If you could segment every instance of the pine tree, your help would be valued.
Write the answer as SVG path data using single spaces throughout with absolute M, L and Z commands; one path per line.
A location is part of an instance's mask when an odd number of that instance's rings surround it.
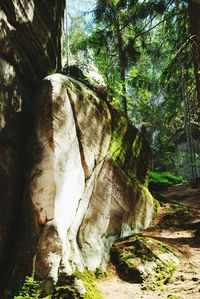
M 193 37 L 193 45 L 194 63 L 194 68 L 195 72 L 196 84 L 197 96 L 199 105 L 200 107 L 200 1 L 196 0 L 190 0 L 189 2 L 188 0 L 189 9 L 189 13 L 191 28 L 191 33 Z

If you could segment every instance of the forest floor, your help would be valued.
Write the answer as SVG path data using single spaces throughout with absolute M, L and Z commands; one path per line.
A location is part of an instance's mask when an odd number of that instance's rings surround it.
M 152 237 L 174 247 L 178 250 L 179 254 L 180 265 L 176 271 L 171 282 L 161 287 L 156 287 L 156 290 L 151 290 L 143 285 L 134 283 L 129 283 L 120 279 L 112 265 L 110 268 L 110 275 L 106 279 L 97 281 L 97 286 L 102 292 L 105 299 L 158 299 L 156 298 L 167 299 L 172 295 L 182 299 L 200 299 L 200 231 L 198 236 L 195 235 L 196 229 L 200 229 L 200 188 L 195 189 L 188 185 L 180 186 L 182 185 L 169 188 L 161 193 L 162 203 L 161 207 L 152 222 L 149 228 L 142 233 L 143 235 Z M 182 207 L 180 209 L 176 207 Z

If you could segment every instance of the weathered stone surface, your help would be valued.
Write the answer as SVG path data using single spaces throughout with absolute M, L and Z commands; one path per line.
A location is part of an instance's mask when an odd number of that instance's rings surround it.
M 23 192 L 23 185 L 24 181 L 23 172 L 20 168 L 23 167 L 23 162 L 22 158 L 23 154 L 22 150 L 25 137 L 26 137 L 26 131 L 23 127 L 25 117 L 21 109 L 22 101 L 25 101 L 25 96 L 22 91 L 22 85 L 20 84 L 13 67 L 4 60 L 0 58 L 0 70 L 2 77 L 0 78 L 1 82 L 0 95 L 0 194 L 1 192 L 0 201 L 0 273 L 4 266 L 4 262 L 6 258 L 7 252 L 11 242 L 10 237 L 15 229 L 18 213 L 17 212 Z
M 132 236 L 124 239 L 115 243 L 112 248 L 111 254 L 113 263 L 115 264 L 119 274 L 122 278 L 128 281 L 141 283 L 145 281 L 148 287 L 152 289 L 156 286 L 160 286 L 170 280 L 175 271 L 179 264 L 179 260 L 176 255 L 175 250 L 171 248 L 165 244 L 156 240 L 152 238 L 139 236 Z
M 62 17 L 64 6 L 64 1 L 32 0 L 8 0 L 6 1 L 0 1 L 0 195 L 0 274 L 1 278 L 0 283 L 0 292 L 2 297 L 2 289 L 8 279 L 6 274 L 13 270 L 9 266 L 12 256 L 14 260 L 14 245 L 20 218 L 20 209 L 24 191 L 26 169 L 27 165 L 26 149 L 27 141 L 32 130 L 32 101 L 38 82 L 52 70 L 60 67 L 60 36 Z
M 47 75 L 50 70 L 60 68 L 61 64 L 60 41 L 62 19 L 61 17 L 63 13 L 64 1 L 51 0 L 51 3 L 47 0 L 37 1 L 39 0 L 8 0 L 6 1 L 1 1 L 0 6 L 1 11 L 0 20 L 0 55 L 13 66 L 23 79 L 24 80 L 32 85 L 34 80 L 35 84 L 40 79 Z
M 34 106 L 35 120 L 34 134 L 30 146 L 29 158 L 32 162 L 27 177 L 27 181 L 24 199 L 23 213 L 26 225 L 21 230 L 22 237 L 19 237 L 20 251 L 16 259 L 20 265 L 24 264 L 21 270 L 17 263 L 15 271 L 25 275 L 34 271 L 37 277 L 43 280 L 47 292 L 52 289 L 50 285 L 56 283 L 59 275 L 70 275 L 77 269 L 82 272 L 86 268 L 93 271 L 99 268 L 105 270 L 109 257 L 110 246 L 117 237 L 129 235 L 147 227 L 151 221 L 154 209 L 153 198 L 144 185 L 148 165 L 144 166 L 142 171 L 139 170 L 140 164 L 137 160 L 144 156 L 144 150 L 148 155 L 148 148 L 143 138 L 137 130 L 120 117 L 125 125 L 123 132 L 118 134 L 120 141 L 118 145 L 126 147 L 113 152 L 113 144 L 116 137 L 114 114 L 103 101 L 97 98 L 95 94 L 73 79 L 59 74 L 55 74 L 48 77 L 42 81 Z M 28 244 L 24 235 L 32 235 L 32 241 Z M 33 256 L 37 258 L 33 266 Z M 127 131 L 130 138 L 126 140 Z M 32 222 L 28 222 L 31 214 Z M 139 146 L 139 150 L 135 151 Z

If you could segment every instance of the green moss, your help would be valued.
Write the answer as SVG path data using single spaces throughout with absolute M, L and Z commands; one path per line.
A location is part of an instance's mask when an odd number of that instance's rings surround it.
M 19 292 L 19 295 L 15 296 L 14 299 L 34 299 L 38 298 L 49 299 L 103 299 L 102 295 L 98 288 L 95 286 L 94 281 L 96 278 L 96 274 L 92 272 L 86 270 L 83 272 L 76 271 L 72 276 L 66 277 L 62 285 L 56 286 L 54 294 L 50 295 L 46 297 L 41 297 L 42 290 L 41 289 L 42 283 L 36 280 L 32 277 L 26 277 L 24 282 Z M 76 285 L 75 280 L 79 282 L 82 286 L 85 292 L 80 292 Z M 98 271 L 98 275 L 100 275 L 100 271 Z M 103 276 L 103 271 L 102 274 Z
M 68 277 L 65 281 L 65 285 L 59 286 L 57 287 L 53 296 L 54 299 L 103 299 L 101 292 L 100 292 L 96 286 L 95 287 L 94 281 L 96 278 L 95 273 L 86 270 L 83 272 L 76 271 L 72 276 Z M 85 290 L 85 292 L 81 293 L 80 292 L 75 285 L 75 279 L 76 279 L 82 283 Z
M 111 119 L 111 139 L 109 151 L 111 154 L 114 160 L 127 175 L 132 179 L 138 179 L 138 181 L 144 184 L 146 180 L 147 173 L 150 165 L 151 158 L 151 154 L 150 149 L 147 143 L 139 131 L 128 122 L 127 119 L 115 110 L 110 107 Z
M 159 201 L 152 196 L 154 205 L 154 215 L 158 213 L 156 212 L 158 212 L 160 208 L 160 204 Z
M 69 285 L 65 286 L 57 287 L 54 295 L 53 296 L 54 299 L 78 299 L 82 298 L 77 290 L 75 290 L 73 286 L 70 285 L 68 286 Z
M 53 69 L 49 71 L 48 74 L 49 75 L 60 73 L 57 69 Z
M 119 160 L 123 161 L 124 159 L 124 151 L 125 149 L 123 147 L 124 141 L 124 137 L 126 133 L 128 128 L 128 124 L 126 118 L 125 118 L 122 116 L 118 118 L 118 122 L 114 123 L 116 122 L 113 120 L 112 121 L 112 137 L 109 150 L 115 160 Z
M 170 295 L 166 298 L 171 299 L 184 299 L 182 297 L 178 297 L 174 295 Z
M 169 260 L 166 264 L 159 261 L 157 261 L 155 271 L 155 278 L 156 282 L 161 282 L 166 281 L 166 280 L 171 278 L 173 275 L 177 267 L 173 260 Z
M 84 287 L 85 285 L 86 292 L 85 296 L 82 298 L 87 299 L 98 299 L 103 298 L 100 292 L 96 286 L 95 287 L 94 281 L 96 277 L 94 273 L 90 271 L 86 270 L 83 272 L 76 272 L 75 274 L 76 278 L 77 278 L 83 281 Z
M 150 286 L 161 286 L 165 282 L 170 280 L 175 271 L 177 267 L 177 262 L 175 262 L 175 257 L 171 249 L 167 245 L 148 237 L 134 236 L 121 241 L 114 244 L 111 253 L 112 261 L 116 266 L 120 275 L 129 281 L 138 282 L 148 281 Z
M 158 212 L 160 208 L 160 204 L 158 200 L 154 198 L 150 192 L 149 192 L 148 188 L 139 183 L 137 184 L 138 190 L 143 190 L 143 191 L 147 196 L 148 194 L 148 198 L 152 200 L 153 204 L 153 213 L 154 215 Z

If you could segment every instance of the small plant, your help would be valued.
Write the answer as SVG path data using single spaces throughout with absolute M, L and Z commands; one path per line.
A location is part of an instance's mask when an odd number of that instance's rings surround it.
M 58 299 L 103 299 L 102 295 L 100 291 L 93 282 L 96 278 L 95 273 L 86 270 L 83 272 L 76 271 L 72 276 L 66 277 L 65 283 L 61 285 L 56 287 L 54 294 L 50 295 L 46 298 L 41 297 L 41 282 L 36 280 L 32 277 L 26 277 L 24 282 L 20 289 L 19 294 L 12 299 L 36 299 L 40 298 L 47 299 L 53 299 L 51 298 Z
M 49 71 L 48 74 L 49 75 L 51 75 L 59 73 L 60 72 L 56 69 L 53 69 Z
M 41 282 L 37 281 L 32 277 L 27 276 L 24 281 L 19 292 L 19 295 L 15 296 L 14 295 L 14 299 L 36 299 L 40 295 L 41 289 Z

